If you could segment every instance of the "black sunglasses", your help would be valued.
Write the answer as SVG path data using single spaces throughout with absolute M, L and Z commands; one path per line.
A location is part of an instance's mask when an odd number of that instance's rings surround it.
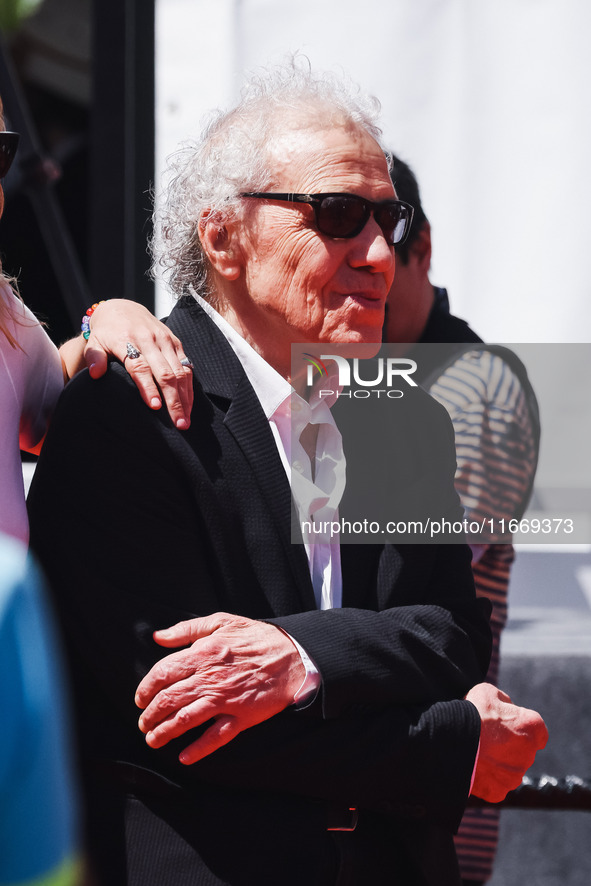
M 14 132 L 8 132 L 4 131 L 0 133 L 0 179 L 4 178 L 11 166 L 17 151 L 20 135 Z
M 411 226 L 414 210 L 412 206 L 405 202 L 393 199 L 374 202 L 353 194 L 341 193 L 307 194 L 251 192 L 240 195 L 243 197 L 305 203 L 311 205 L 314 209 L 317 227 L 320 232 L 332 238 L 339 239 L 353 238 L 361 232 L 372 213 L 388 244 L 394 246 L 403 243 Z

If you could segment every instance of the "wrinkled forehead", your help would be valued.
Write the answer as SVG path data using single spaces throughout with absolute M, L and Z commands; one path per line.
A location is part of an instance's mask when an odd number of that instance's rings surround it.
M 283 191 L 306 193 L 318 193 L 336 191 L 359 193 L 369 198 L 385 199 L 394 195 L 385 155 L 380 145 L 363 127 L 350 121 L 338 121 L 327 125 L 319 119 L 304 121 L 299 118 L 287 118 L 284 126 L 276 128 L 268 143 L 268 158 L 274 186 Z

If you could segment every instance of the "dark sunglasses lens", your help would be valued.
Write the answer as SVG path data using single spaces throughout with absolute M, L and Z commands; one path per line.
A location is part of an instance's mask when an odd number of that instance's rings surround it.
M 375 214 L 375 218 L 382 230 L 387 241 L 391 245 L 395 245 L 401 242 L 405 237 L 409 214 L 406 207 L 396 204 L 390 204 L 377 208 Z
M 19 139 L 19 135 L 15 133 L 0 132 L 0 179 L 4 177 L 8 172 L 16 155 Z
M 318 206 L 317 221 L 319 230 L 326 235 L 336 238 L 349 238 L 359 233 L 369 216 L 367 205 L 363 200 L 346 195 L 324 197 Z

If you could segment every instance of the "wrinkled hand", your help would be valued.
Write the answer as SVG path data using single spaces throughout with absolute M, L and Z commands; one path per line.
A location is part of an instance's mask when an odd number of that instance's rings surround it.
M 490 684 L 482 683 L 472 688 L 465 698 L 477 707 L 481 720 L 480 750 L 471 794 L 490 802 L 501 802 L 509 792 L 519 786 L 526 771 L 533 764 L 536 753 L 546 745 L 548 734 L 544 721 L 537 712 L 513 704 L 509 696 Z
M 155 642 L 172 649 L 190 644 L 189 648 L 167 655 L 154 666 L 138 686 L 135 702 L 143 710 L 138 724 L 150 747 L 159 748 L 191 729 L 214 720 L 201 737 L 187 747 L 178 757 L 183 764 L 194 763 L 227 743 L 242 731 L 275 715 L 290 705 L 305 676 L 305 669 L 297 649 L 287 635 L 275 626 L 226 613 L 217 613 L 211 616 L 193 619 L 154 633 Z
M 91 330 L 83 356 L 93 378 L 98 378 L 106 372 L 108 355 L 112 355 L 121 361 L 137 386 L 145 403 L 153 409 L 159 409 L 162 404 L 162 396 L 175 426 L 181 430 L 188 430 L 193 399 L 193 378 L 191 368 L 182 366 L 180 362 L 185 356 L 182 344 L 178 338 L 143 306 L 135 302 L 122 299 L 109 299 L 97 307 L 92 315 Z M 128 341 L 140 351 L 138 359 L 129 359 L 126 350 Z

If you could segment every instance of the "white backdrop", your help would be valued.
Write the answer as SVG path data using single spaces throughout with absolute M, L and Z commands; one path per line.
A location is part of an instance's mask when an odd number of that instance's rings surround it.
M 591 4 L 582 0 L 297 0 L 157 0 L 157 168 L 180 140 L 198 131 L 201 115 L 212 107 L 229 105 L 238 94 L 244 71 L 280 60 L 288 51 L 303 50 L 316 68 L 342 69 L 379 98 L 383 107 L 383 128 L 389 145 L 413 166 L 421 183 L 424 206 L 434 228 L 433 282 L 449 287 L 454 311 L 467 318 L 485 339 L 500 341 L 591 341 L 591 286 L 589 280 L 591 185 L 591 131 L 589 91 L 591 64 L 588 41 L 591 30 Z M 169 297 L 159 294 L 159 309 L 168 310 Z

